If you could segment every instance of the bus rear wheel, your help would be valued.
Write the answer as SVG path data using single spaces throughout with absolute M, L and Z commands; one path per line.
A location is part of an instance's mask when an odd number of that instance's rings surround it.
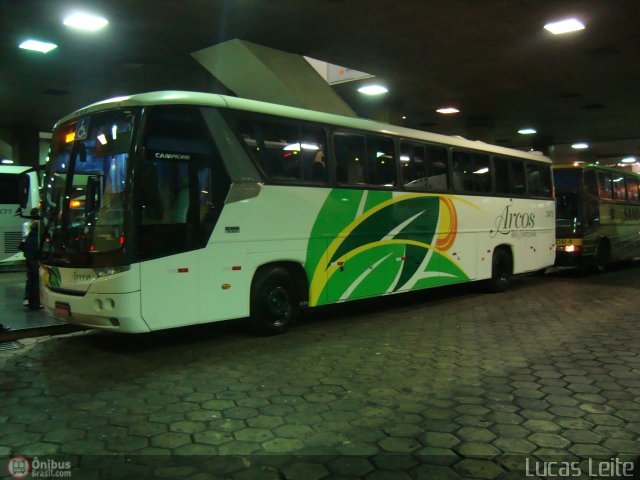
M 486 283 L 487 287 L 490 292 L 497 293 L 506 291 L 509 286 L 513 270 L 513 262 L 511 254 L 503 248 L 499 248 L 494 251 L 492 261 L 492 276 Z
M 251 319 L 257 332 L 263 335 L 274 335 L 283 333 L 291 327 L 297 318 L 299 311 L 300 298 L 294 277 L 287 269 L 280 267 L 261 269 L 256 274 L 252 283 L 250 313 Z

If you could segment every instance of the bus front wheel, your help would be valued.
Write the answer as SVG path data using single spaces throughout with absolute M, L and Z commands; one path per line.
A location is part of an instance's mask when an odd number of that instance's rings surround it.
M 287 269 L 279 267 L 261 269 L 257 272 L 252 283 L 250 313 L 251 319 L 258 333 L 265 335 L 274 335 L 283 333 L 291 327 L 298 315 L 300 300 L 294 277 Z
M 494 251 L 492 261 L 492 276 L 487 282 L 488 291 L 497 293 L 506 291 L 509 286 L 513 270 L 513 263 L 511 253 L 503 248 L 499 248 Z

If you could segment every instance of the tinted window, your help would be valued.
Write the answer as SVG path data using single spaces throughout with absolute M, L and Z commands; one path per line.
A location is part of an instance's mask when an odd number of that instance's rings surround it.
M 341 134 L 334 134 L 334 144 L 336 164 L 336 177 L 338 182 L 343 184 L 362 185 L 367 183 L 367 178 L 365 170 L 365 137 L 361 135 L 349 134 Z
M 584 173 L 585 188 L 588 193 L 594 196 L 598 197 L 598 187 L 597 183 L 596 172 L 592 170 L 586 170 Z M 557 187 L 557 182 L 556 185 Z
M 628 199 L 631 201 L 637 202 L 639 199 L 639 186 L 638 179 L 633 177 L 627 177 L 626 179 L 627 183 L 627 187 Z
M 524 195 L 526 190 L 525 185 L 525 172 L 524 165 L 523 161 L 519 160 L 511 160 L 510 164 L 512 176 L 512 193 L 516 195 Z
M 599 194 L 600 198 L 612 198 L 612 182 L 611 175 L 603 172 L 598 172 Z
M 327 173 L 325 162 L 325 134 L 321 128 L 309 126 L 300 126 L 258 115 L 236 113 L 233 122 L 235 128 L 251 155 L 261 168 L 268 179 L 272 181 L 282 182 L 307 183 L 326 183 Z
M 0 174 L 0 203 L 5 204 L 19 204 L 19 183 L 20 175 L 14 174 L 6 174 L 2 173 L 4 174 Z
M 222 208 L 230 186 L 230 181 L 216 147 L 206 127 L 199 109 L 188 107 L 163 107 L 149 110 L 145 138 L 145 155 L 142 163 L 140 189 L 138 196 L 138 209 L 140 217 L 140 258 L 148 258 L 204 247 L 214 227 Z
M 405 187 L 423 190 L 427 190 L 427 166 L 424 145 L 401 142 L 400 147 L 400 159 L 402 182 Z
M 550 197 L 552 192 L 552 187 L 550 167 L 542 164 L 526 163 L 527 182 L 528 192 L 530 196 L 546 197 Z
M 380 137 L 367 137 L 368 165 L 369 184 L 376 186 L 396 186 L 395 156 L 395 148 L 393 140 Z
M 623 174 L 613 174 L 612 178 L 613 192 L 613 198 L 620 200 L 626 200 L 626 190 L 624 178 Z
M 487 155 L 467 152 L 453 151 L 453 172 L 454 188 L 459 191 L 463 191 L 483 193 L 491 192 L 491 174 L 489 156 Z
M 475 192 L 486 193 L 492 191 L 491 173 L 489 156 L 481 154 L 472 154 L 473 186 Z
M 511 194 L 511 186 L 509 168 L 509 161 L 507 158 L 499 157 L 494 157 L 494 169 L 495 181 L 496 193 L 501 194 Z
M 406 188 L 426 191 L 437 190 L 448 190 L 448 165 L 447 152 L 446 148 L 432 145 L 420 144 L 414 144 L 403 141 L 401 144 L 401 154 L 400 158 L 401 172 L 403 184 Z

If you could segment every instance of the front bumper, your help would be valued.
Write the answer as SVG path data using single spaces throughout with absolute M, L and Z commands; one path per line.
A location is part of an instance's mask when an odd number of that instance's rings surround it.
M 149 328 L 142 318 L 140 311 L 141 302 L 140 291 L 118 294 L 71 292 L 67 293 L 53 290 L 46 285 L 43 289 L 43 304 L 48 314 L 59 320 L 76 325 L 126 333 L 139 333 L 150 332 Z M 70 314 L 66 312 L 67 306 Z

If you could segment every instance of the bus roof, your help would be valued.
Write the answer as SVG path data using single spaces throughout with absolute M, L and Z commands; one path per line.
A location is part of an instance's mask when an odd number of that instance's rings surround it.
M 611 167 L 593 164 L 593 163 L 573 163 L 569 164 L 555 164 L 551 167 L 555 170 L 560 169 L 578 169 L 582 170 L 586 168 L 600 171 L 604 171 L 621 174 L 626 174 L 634 176 L 640 178 L 640 174 L 632 171 L 616 167 Z
M 17 165 L 0 165 L 0 173 L 17 174 L 21 173 L 27 170 L 32 168 L 31 166 Z
M 259 101 L 208 93 L 181 91 L 158 91 L 112 98 L 86 106 L 66 116 L 57 122 L 55 127 L 73 119 L 92 113 L 114 108 L 159 105 L 189 105 L 221 107 L 267 114 L 355 129 L 443 144 L 458 147 L 484 151 L 492 153 L 519 157 L 540 162 L 551 163 L 549 158 L 539 153 L 522 151 L 471 140 L 456 136 L 451 136 L 425 132 L 366 119 L 355 118 Z

